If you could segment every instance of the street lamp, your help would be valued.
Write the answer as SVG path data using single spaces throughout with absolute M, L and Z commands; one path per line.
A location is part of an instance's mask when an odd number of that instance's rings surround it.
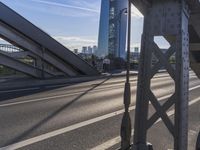
M 131 130 L 131 121 L 129 112 L 129 108 L 131 101 L 131 91 L 129 75 L 130 75 L 130 50 L 131 32 L 131 4 L 130 0 L 129 1 L 128 6 L 129 4 L 128 13 L 128 26 L 127 48 L 127 67 L 126 80 L 124 92 L 124 103 L 125 111 L 123 115 L 121 126 L 121 150 L 128 150 L 130 148 Z
M 121 39 L 121 24 L 122 14 L 127 14 L 128 12 L 127 13 L 127 8 L 122 8 L 124 9 L 121 9 L 118 16 L 119 16 L 119 32 L 118 36 L 119 34 L 118 48 L 118 57 L 120 57 L 121 43 L 120 45 Z

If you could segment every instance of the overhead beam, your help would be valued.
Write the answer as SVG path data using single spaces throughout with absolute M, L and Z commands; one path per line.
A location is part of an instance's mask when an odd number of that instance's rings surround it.
M 53 54 L 57 56 L 57 57 L 65 62 L 66 62 L 81 74 L 86 75 L 97 75 L 98 71 L 91 66 L 85 61 L 83 60 L 68 49 L 62 45 L 46 33 L 34 25 L 5 5 L 1 2 L 0 3 L 0 13 L 5 15 L 0 15 L 0 20 L 11 27 L 12 28 L 16 30 L 33 41 L 37 43 Z
M 41 46 L 34 42 L 29 39 L 22 34 L 16 31 L 4 23 L 0 21 L 0 36 L 7 41 L 8 41 L 14 45 L 15 45 L 25 50 L 29 50 L 30 51 L 34 54 L 38 56 L 42 59 L 49 63 L 58 69 L 62 72 L 70 76 L 76 76 L 78 73 L 69 65 L 65 63 L 65 62 L 54 56 L 47 51 L 43 51 Z
M 6 66 L 13 69 L 28 75 L 33 77 L 36 78 L 41 78 L 46 77 L 48 78 L 53 76 L 53 74 L 48 73 L 32 66 L 24 63 L 13 58 L 3 54 L 0 51 L 0 64 L 4 66 Z
M 29 56 L 37 59 L 37 56 L 33 54 L 29 51 L 25 51 L 15 52 L 8 52 L 0 50 L 1 53 L 13 58 L 18 59 L 24 58 Z

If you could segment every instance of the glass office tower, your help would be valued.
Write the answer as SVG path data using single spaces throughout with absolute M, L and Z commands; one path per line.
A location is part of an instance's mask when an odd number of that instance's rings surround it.
M 101 8 L 100 23 L 99 30 L 98 49 L 96 53 L 97 57 L 104 57 L 110 54 L 111 55 L 115 57 L 118 57 L 125 58 L 126 39 L 127 21 L 127 14 L 126 14 L 128 6 L 128 0 L 102 0 Z

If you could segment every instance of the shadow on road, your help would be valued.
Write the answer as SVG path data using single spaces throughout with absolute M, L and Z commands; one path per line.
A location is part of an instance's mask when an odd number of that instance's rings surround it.
M 44 124 L 46 123 L 54 117 L 58 115 L 61 112 L 77 101 L 84 96 L 96 88 L 104 83 L 110 79 L 110 77 L 107 78 L 98 84 L 96 84 L 91 88 L 87 90 L 83 93 L 81 94 L 71 101 L 67 103 L 55 111 L 49 114 L 49 116 L 45 118 L 33 126 L 29 129 L 25 131 L 20 135 L 10 140 L 8 141 L 10 142 L 5 143 L 5 146 L 18 142 L 22 140 L 32 133 L 35 130 L 40 127 Z
M 34 86 L 26 87 L 22 88 L 25 89 L 25 90 L 19 91 L 21 89 L 12 89 L 12 86 L 10 90 L 9 88 L 8 91 L 12 91 L 10 92 L 5 92 L 7 89 L 6 89 L 2 91 L 0 89 L 0 102 L 1 102 L 12 99 L 17 98 L 24 96 L 27 96 L 39 93 L 48 91 L 53 90 L 60 88 L 61 88 L 74 85 L 81 83 L 83 83 L 81 82 L 72 82 L 70 83 L 63 84 L 59 84 L 55 85 L 58 87 L 47 87 L 50 86 L 55 86 L 53 85 L 46 85 Z M 15 82 L 13 80 L 13 84 L 20 84 L 20 82 L 14 83 L 17 81 L 15 79 Z M 96 79 L 90 79 L 92 80 L 83 81 L 83 82 L 87 82 L 95 80 Z M 26 82 L 35 82 L 30 80 L 28 81 Z M 26 89 L 29 89 L 30 87 L 30 90 L 26 90 Z M 12 85 L 11 82 L 10 84 Z M 18 80 L 20 81 L 20 79 Z

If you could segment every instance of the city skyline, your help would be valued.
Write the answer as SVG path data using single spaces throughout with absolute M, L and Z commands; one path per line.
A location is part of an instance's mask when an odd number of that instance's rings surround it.
M 56 0 L 58 1 L 52 0 L 53 1 L 43 0 L 1 0 L 5 4 L 9 7 L 13 9 L 21 15 L 46 32 L 65 46 L 71 50 L 76 49 L 80 49 L 84 46 L 93 45 L 97 45 L 98 37 L 99 26 L 100 8 L 101 0 L 92 1 L 94 0 L 76 0 L 78 1 L 68 0 L 67 2 L 63 0 Z M 140 46 L 140 35 L 142 31 L 142 21 L 143 19 L 140 13 L 133 7 L 132 19 L 133 21 L 132 25 L 132 29 L 137 28 L 137 30 L 132 30 L 132 47 Z

